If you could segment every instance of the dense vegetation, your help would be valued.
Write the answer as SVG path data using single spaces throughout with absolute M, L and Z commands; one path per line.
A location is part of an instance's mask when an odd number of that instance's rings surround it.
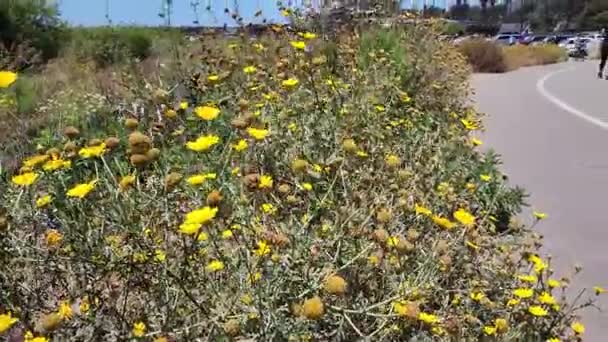
M 84 340 L 292 340 L 452 340 L 575 341 L 585 332 L 576 314 L 593 301 L 570 301 L 565 297 L 571 275 L 553 275 L 551 260 L 540 255 L 540 236 L 513 220 L 523 204 L 524 192 L 507 184 L 495 154 L 478 152 L 482 116 L 467 104 L 469 68 L 461 54 L 438 36 L 433 22 L 392 29 L 370 27 L 356 34 L 350 30 L 334 32 L 332 41 L 305 29 L 290 31 L 275 25 L 267 36 L 208 37 L 196 42 L 181 37 L 144 44 L 131 39 L 109 39 L 116 31 L 103 29 L 88 37 L 110 46 L 115 63 L 103 64 L 92 55 L 65 54 L 29 74 L 0 71 L 0 122 L 4 135 L 0 184 L 0 336 L 29 342 Z M 40 90 L 43 96 L 23 104 L 27 87 Z M 535 212 L 537 223 L 547 214 Z

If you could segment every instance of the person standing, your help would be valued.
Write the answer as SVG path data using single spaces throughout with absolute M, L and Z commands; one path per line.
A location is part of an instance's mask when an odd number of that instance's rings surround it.
M 599 67 L 598 78 L 603 78 L 604 74 L 604 68 L 605 68 L 608 57 L 608 32 L 605 27 L 601 32 L 600 53 L 600 63 Z

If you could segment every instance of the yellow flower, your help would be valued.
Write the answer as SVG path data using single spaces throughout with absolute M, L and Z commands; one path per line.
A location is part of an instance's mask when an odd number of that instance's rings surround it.
M 194 210 L 187 214 L 185 220 L 184 224 L 198 224 L 202 225 L 207 223 L 214 219 L 218 211 L 218 208 L 212 208 L 208 206 L 202 208 Z
M 144 336 L 145 335 L 146 327 L 145 323 L 141 322 L 137 322 L 133 324 L 132 333 L 133 336 L 136 337 L 140 338 Z
M 386 242 L 388 247 L 394 247 L 398 246 L 400 241 L 399 237 L 395 236 L 390 236 L 392 237 L 388 237 Z
M 359 150 L 356 152 L 357 156 L 364 158 L 368 157 L 368 153 L 366 153 L 366 152 L 362 150 Z
M 51 195 L 44 195 L 36 200 L 36 207 L 38 208 L 42 208 L 47 206 L 52 202 L 52 198 Z
M 198 137 L 195 141 L 190 141 L 186 143 L 186 147 L 191 150 L 198 152 L 202 152 L 208 150 L 213 146 L 220 142 L 220 138 L 215 135 L 206 135 Z
M 498 332 L 503 332 L 507 330 L 508 328 L 508 323 L 506 319 L 502 318 L 497 318 L 495 321 L 494 325 Z
M 28 168 L 32 168 L 38 165 L 43 163 L 49 159 L 49 155 L 35 155 L 23 161 L 23 166 Z
M 314 39 L 318 36 L 315 34 L 310 32 L 306 32 L 302 34 L 302 37 L 305 39 Z
M 268 203 L 263 203 L 261 207 L 262 211 L 266 214 L 270 214 L 270 215 L 274 214 L 277 210 L 272 204 Z
M 306 43 L 302 41 L 292 41 L 291 40 L 290 45 L 297 50 L 305 50 L 306 48 Z
M 455 227 L 456 225 L 455 223 L 446 218 L 444 218 L 440 216 L 434 215 L 432 218 L 433 222 L 441 227 L 449 230 Z
M 206 174 L 199 174 L 191 176 L 186 180 L 188 184 L 193 185 L 193 186 L 200 185 L 206 182 L 207 180 L 211 180 L 216 179 L 217 175 L 214 173 L 210 173 Z
M 273 178 L 270 176 L 266 175 L 262 175 L 259 180 L 258 188 L 263 189 L 272 188 L 273 186 Z
M 54 229 L 51 229 L 47 231 L 46 236 L 46 242 L 49 247 L 55 247 L 60 244 L 63 238 L 63 235 L 58 231 Z
M 483 144 L 483 142 L 479 139 L 474 137 L 470 139 L 471 144 L 473 144 L 475 146 L 479 146 Z
M 182 110 L 186 110 L 189 106 L 188 102 L 182 101 L 184 102 L 180 102 L 179 107 Z
M 312 191 L 313 189 L 313 185 L 310 183 L 304 183 L 303 182 L 302 187 L 305 191 Z
M 244 139 L 242 139 L 238 141 L 238 143 L 232 145 L 232 147 L 235 151 L 240 152 L 247 149 L 248 148 L 248 144 L 246 140 Z
M 19 186 L 29 186 L 36 182 L 39 176 L 35 173 L 33 172 L 27 172 L 22 174 L 15 176 L 12 177 L 12 182 L 15 184 Z
M 480 179 L 485 182 L 489 182 L 492 178 L 491 175 L 483 174 L 481 176 L 480 174 Z
M 218 260 L 212 260 L 206 267 L 207 271 L 211 272 L 215 272 L 223 270 L 225 266 L 224 267 L 224 263 Z
M 42 336 L 37 337 L 33 337 L 33 335 L 30 336 L 32 337 L 25 339 L 25 342 L 49 342 L 49 340 L 45 337 L 40 337 Z
M 3 88 L 7 88 L 11 86 L 17 79 L 17 74 L 9 71 L 0 71 L 0 89 Z
M 485 335 L 491 336 L 496 334 L 497 328 L 493 326 L 485 326 L 483 329 Z
M 208 239 L 208 234 L 205 232 L 200 232 L 197 238 L 197 241 L 202 242 L 207 241 Z
M 595 286 L 594 289 L 596 295 L 599 295 L 607 291 L 603 288 L 598 286 Z
M 536 283 L 538 280 L 538 278 L 534 275 L 518 275 L 518 279 L 524 282 L 532 283 Z
M 293 132 L 294 131 L 298 130 L 297 129 L 297 124 L 293 122 L 292 122 L 288 125 L 288 129 Z
M 182 223 L 179 227 L 179 231 L 187 235 L 193 235 L 197 233 L 199 229 L 201 229 L 202 224 L 198 223 Z
M 44 171 L 51 172 L 61 169 L 69 169 L 72 165 L 71 161 L 69 160 L 58 159 L 54 159 L 46 162 L 42 167 Z
M 541 306 L 533 305 L 528 308 L 528 312 L 534 316 L 539 317 L 543 317 L 547 315 L 548 315 L 548 311 L 542 307 Z
M 386 157 L 386 164 L 390 167 L 396 167 L 400 165 L 401 164 L 401 160 L 398 156 L 391 154 Z
M 475 222 L 475 217 L 467 211 L 464 209 L 460 209 L 453 214 L 454 218 L 458 221 L 465 226 L 472 226 Z
M 220 110 L 217 108 L 209 106 L 198 106 L 194 109 L 194 113 L 200 118 L 206 121 L 210 121 L 213 120 L 219 116 Z
M 266 241 L 260 240 L 262 241 L 258 241 L 257 246 L 258 247 L 254 250 L 255 254 L 261 257 L 265 256 L 271 253 L 271 249 L 269 245 Z
M 223 239 L 227 240 L 232 238 L 234 234 L 233 234 L 232 230 L 228 229 L 225 230 L 221 233 Z
M 523 299 L 527 299 L 532 297 L 534 293 L 533 289 L 525 288 L 518 288 L 514 290 L 513 293 L 516 297 Z
M 123 191 L 130 187 L 134 183 L 136 179 L 134 175 L 126 175 L 120 179 L 119 184 L 120 189 Z
M 0 317 L 0 334 L 10 329 L 12 325 L 19 321 L 18 320 L 17 318 L 12 317 L 10 312 L 6 313 L 8 314 L 1 314 Z
M 69 197 L 73 197 L 82 199 L 83 198 L 90 192 L 94 189 L 97 182 L 97 180 L 90 181 L 92 182 L 86 183 L 78 184 L 70 189 L 67 193 L 68 198 Z
M 561 340 L 559 338 L 555 337 L 551 338 L 550 338 L 545 341 L 547 342 L 561 342 Z
M 255 73 L 257 70 L 258 69 L 254 66 L 248 66 L 243 69 L 243 71 L 244 73 L 249 74 Z
M 268 136 L 269 132 L 269 130 L 265 129 L 259 129 L 250 127 L 250 128 L 247 129 L 247 131 L 249 135 L 250 136 L 257 140 L 263 140 Z
M 193 235 L 197 233 L 199 229 L 201 229 L 202 224 L 198 223 L 182 223 L 179 227 L 179 231 L 187 235 Z
M 170 119 L 177 117 L 177 111 L 173 109 L 169 109 L 165 112 L 165 116 Z
M 509 299 L 507 302 L 507 306 L 515 306 L 519 304 L 521 302 L 517 299 Z
M 574 334 L 580 335 L 584 334 L 585 330 L 585 326 L 580 322 L 576 321 L 571 324 L 571 326 L 572 330 L 576 333 Z
M 471 120 L 467 119 L 460 119 L 461 122 L 467 130 L 475 130 L 479 128 L 478 124 L 475 122 Z
M 533 215 L 537 220 L 542 220 L 546 218 L 547 218 L 548 215 L 547 214 L 542 212 L 535 211 L 534 210 Z
M 166 254 L 163 250 L 159 249 L 157 249 L 156 251 L 155 249 L 155 254 L 154 259 L 155 261 L 161 263 L 165 261 L 166 259 Z
M 105 143 L 102 143 L 96 146 L 85 147 L 79 150 L 79 155 L 84 158 L 90 158 L 99 157 L 104 154 L 106 150 L 106 146 Z
M 58 315 L 64 320 L 69 320 L 71 319 L 73 315 L 73 311 L 71 305 L 67 302 L 62 302 L 59 307 L 58 311 Z
M 373 107 L 377 110 L 376 111 L 380 112 L 384 112 L 386 110 L 385 106 L 381 104 L 378 104 Z
M 79 310 L 81 314 L 85 314 L 89 311 L 90 307 L 90 305 L 88 297 L 84 297 L 81 301 L 79 305 Z
M 429 209 L 421 205 L 417 204 L 415 204 L 415 213 L 421 215 L 430 216 L 432 215 L 432 211 Z
M 477 302 L 479 302 L 483 299 L 485 298 L 485 294 L 482 292 L 472 292 L 470 295 L 471 299 Z
M 298 85 L 299 83 L 299 81 L 297 79 L 293 78 L 289 78 L 289 79 L 282 81 L 282 86 L 286 88 L 292 88 Z
M 418 314 L 418 319 L 423 322 L 429 324 L 434 324 L 439 322 L 439 320 L 437 316 L 435 315 L 423 312 L 422 312 Z
M 209 75 L 207 78 L 209 82 L 217 82 L 219 80 L 219 76 L 217 75 Z
M 546 292 L 543 292 L 538 298 L 539 302 L 543 304 L 552 305 L 556 304 L 556 301 L 554 297 L 550 294 Z
M 556 288 L 560 286 L 561 285 L 559 281 L 554 279 L 550 279 L 547 281 L 547 285 L 551 288 Z

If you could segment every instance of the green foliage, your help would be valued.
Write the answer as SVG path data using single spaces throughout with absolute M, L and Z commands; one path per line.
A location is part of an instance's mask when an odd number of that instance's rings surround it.
M 26 45 L 35 49 L 42 62 L 46 61 L 57 56 L 66 39 L 66 32 L 65 28 L 59 19 L 58 14 L 55 7 L 48 5 L 45 0 L 4 0 L 0 2 L 0 44 L 17 56 L 17 51 L 23 46 Z M 18 69 L 30 66 L 34 62 L 29 60 L 17 62 Z
M 129 61 L 135 59 L 142 60 L 152 55 L 153 51 L 153 41 L 157 35 L 155 29 L 128 27 L 100 27 L 98 28 L 87 28 L 73 29 L 71 47 L 67 50 L 66 54 L 74 53 L 83 60 L 92 60 L 99 67 L 103 68 L 121 62 Z
M 16 83 L 14 89 L 16 97 L 17 113 L 28 113 L 34 110 L 34 106 L 36 105 L 37 95 L 34 82 L 30 78 L 26 77 L 20 77 Z

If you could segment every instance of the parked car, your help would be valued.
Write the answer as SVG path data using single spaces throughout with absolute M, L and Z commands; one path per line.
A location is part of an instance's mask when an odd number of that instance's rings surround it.
M 521 39 L 521 35 L 517 34 L 500 34 L 493 39 L 497 44 L 506 45 L 513 45 L 518 43 Z
M 522 43 L 524 44 L 531 45 L 536 45 L 544 43 L 544 42 L 547 37 L 546 35 L 533 35 L 535 36 L 530 36 L 525 38 Z

